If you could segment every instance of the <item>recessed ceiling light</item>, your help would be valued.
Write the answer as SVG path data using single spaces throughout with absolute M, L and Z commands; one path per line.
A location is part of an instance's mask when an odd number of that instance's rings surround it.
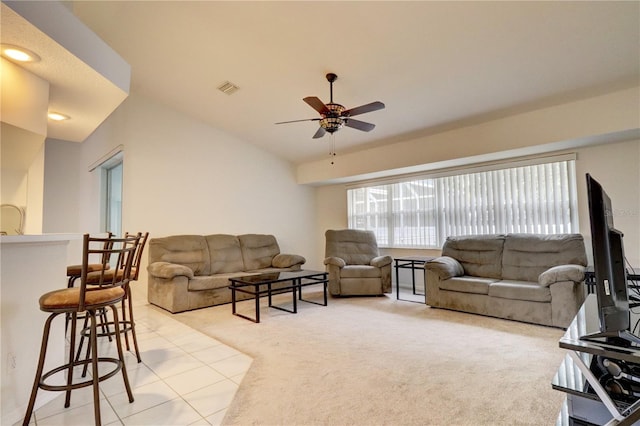
M 62 121 L 70 119 L 70 117 L 66 115 L 60 113 L 54 112 L 49 112 L 48 114 L 48 118 L 55 121 Z
M 6 44 L 1 44 L 1 54 L 6 58 L 21 62 L 36 62 L 40 61 L 40 57 L 33 52 L 27 49 L 18 46 Z

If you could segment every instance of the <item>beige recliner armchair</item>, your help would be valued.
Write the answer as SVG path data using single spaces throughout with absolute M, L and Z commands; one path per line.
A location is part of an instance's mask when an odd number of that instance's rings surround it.
M 342 230 L 327 230 L 325 234 L 326 244 L 324 264 L 329 275 L 329 291 L 332 296 L 381 295 L 385 293 L 391 293 L 391 268 L 392 258 L 388 256 L 380 256 L 375 236 L 372 231 L 367 231 L 348 229 Z

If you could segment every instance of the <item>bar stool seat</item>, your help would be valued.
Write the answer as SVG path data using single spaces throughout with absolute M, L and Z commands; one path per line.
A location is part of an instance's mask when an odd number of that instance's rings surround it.
M 70 288 L 48 292 L 40 297 L 39 302 L 41 310 L 47 312 L 66 312 L 70 310 L 77 310 L 79 305 L 80 292 L 79 288 Z M 87 291 L 85 298 L 85 309 L 96 309 L 101 307 L 105 307 L 111 304 L 120 302 L 124 298 L 125 290 L 119 286 L 102 290 L 98 289 L 93 291 Z
M 45 293 L 38 299 L 41 311 L 50 313 L 45 322 L 38 364 L 32 390 L 23 423 L 24 426 L 28 425 L 34 409 L 38 389 L 65 392 L 65 408 L 70 407 L 71 391 L 82 387 L 93 386 L 95 425 L 101 425 L 99 383 L 121 372 L 129 402 L 134 401 L 127 374 L 119 329 L 120 325 L 117 306 L 126 296 L 126 290 L 130 277 L 131 265 L 141 236 L 135 236 L 119 239 L 109 239 L 107 249 L 104 238 L 93 238 L 85 233 L 83 243 L 83 266 L 81 276 L 81 286 L 61 289 Z M 47 349 L 52 321 L 60 314 L 70 314 L 72 328 L 70 336 L 69 355 L 65 363 L 44 372 Z M 98 356 L 97 341 L 97 315 L 108 307 L 112 312 L 118 358 Z M 103 277 L 94 285 L 87 288 L 88 258 L 91 253 L 98 253 L 117 256 L 120 272 L 113 273 L 109 279 L 103 272 L 99 274 Z M 77 317 L 78 313 L 84 313 L 89 325 L 90 356 L 82 360 L 74 359 Z M 90 380 L 74 381 L 74 367 L 86 368 L 89 364 L 92 368 Z M 51 384 L 46 381 L 57 373 L 66 374 L 65 384 Z M 114 365 L 113 369 L 100 373 L 98 363 L 109 363 Z M 100 248 L 92 249 L 94 243 L 100 244 Z
M 73 287 L 75 280 L 81 277 L 82 265 L 69 265 L 67 267 L 68 287 Z M 89 264 L 87 268 L 88 273 L 100 271 L 103 267 L 103 264 Z M 107 269 L 111 268 L 109 264 L 104 265 Z

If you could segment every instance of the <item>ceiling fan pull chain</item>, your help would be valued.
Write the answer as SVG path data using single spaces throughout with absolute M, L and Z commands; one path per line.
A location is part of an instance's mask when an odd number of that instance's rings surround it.
M 333 165 L 334 165 L 334 157 L 336 156 L 335 147 L 335 134 L 331 134 L 331 150 L 330 154 L 331 160 L 330 164 Z

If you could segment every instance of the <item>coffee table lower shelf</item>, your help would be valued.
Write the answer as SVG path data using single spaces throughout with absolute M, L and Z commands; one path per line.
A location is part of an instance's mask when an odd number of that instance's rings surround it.
M 260 323 L 260 298 L 264 296 L 268 296 L 268 306 L 272 308 L 291 313 L 297 313 L 297 301 L 302 301 L 323 306 L 327 306 L 327 292 L 328 276 L 327 272 L 302 270 L 298 271 L 277 272 L 242 276 L 228 279 L 231 284 L 228 288 L 232 291 L 232 313 L 237 316 L 247 319 L 256 323 Z M 255 316 L 251 317 L 237 312 L 237 292 L 243 293 L 253 296 L 255 307 Z M 302 289 L 308 286 L 318 284 L 323 284 L 323 303 L 307 300 L 302 297 Z M 272 300 L 273 295 L 278 294 L 292 292 L 292 309 L 288 309 L 284 307 L 273 305 Z

